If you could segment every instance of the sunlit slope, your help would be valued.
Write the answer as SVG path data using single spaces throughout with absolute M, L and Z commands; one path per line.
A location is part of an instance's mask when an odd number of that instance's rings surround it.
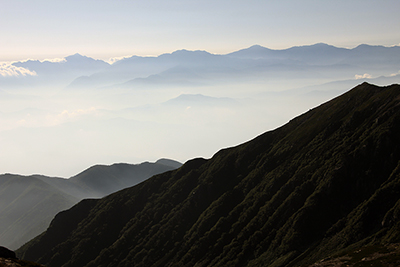
M 177 170 L 158 175 L 138 185 L 118 192 L 99 200 L 84 200 L 69 210 L 58 214 L 44 233 L 31 241 L 18 251 L 19 256 L 51 266 L 296 266 L 310 264 L 351 246 L 352 248 L 369 244 L 387 244 L 400 242 L 400 225 L 398 220 L 400 213 L 400 85 L 380 87 L 364 83 L 341 96 L 307 112 L 274 131 L 267 132 L 244 144 L 220 151 L 209 160 L 197 159 L 189 161 Z

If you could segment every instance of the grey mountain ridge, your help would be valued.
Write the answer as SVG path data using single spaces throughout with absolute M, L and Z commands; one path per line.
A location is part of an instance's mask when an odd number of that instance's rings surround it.
M 143 74 L 132 72 L 130 81 L 115 80 L 114 84 L 121 84 L 125 87 L 135 88 L 140 85 L 144 85 L 147 80 L 149 85 L 155 82 L 159 84 L 167 84 L 174 81 L 179 85 L 179 81 L 194 82 L 206 84 L 217 81 L 232 79 L 236 81 L 246 77 L 254 78 L 258 76 L 274 78 L 278 72 L 287 78 L 288 74 L 293 78 L 300 77 L 317 77 L 318 73 L 333 79 L 343 79 L 343 73 L 361 73 L 370 72 L 374 76 L 384 75 L 391 71 L 397 72 L 400 55 L 400 47 L 386 47 L 362 45 L 352 49 L 339 48 L 325 44 L 315 44 L 315 45 L 295 47 L 282 50 L 273 50 L 259 46 L 255 46 L 224 55 L 216 55 L 203 51 L 193 51 L 181 50 L 168 54 L 164 54 L 157 57 L 141 58 L 135 57 L 124 59 L 124 70 L 133 69 L 139 69 L 142 65 L 151 72 L 151 66 L 154 66 L 154 73 Z M 114 68 L 119 68 L 118 62 L 110 67 L 109 72 Z M 118 76 L 129 80 L 129 72 L 125 72 L 125 76 Z M 381 72 L 379 69 L 383 67 L 379 62 L 386 62 Z
M 26 68 L 37 73 L 38 77 L 25 77 L 26 80 L 31 80 L 38 84 L 56 82 L 60 86 L 69 90 L 75 89 L 118 88 L 132 89 L 149 86 L 158 85 L 190 86 L 195 85 L 208 85 L 217 82 L 239 82 L 248 80 L 283 79 L 317 78 L 324 79 L 323 83 L 336 80 L 348 79 L 357 74 L 368 73 L 374 77 L 396 73 L 400 62 L 400 47 L 389 47 L 365 45 L 360 45 L 351 49 L 337 47 L 322 43 L 312 45 L 300 46 L 279 50 L 270 49 L 257 45 L 230 53 L 217 55 L 204 51 L 197 51 L 179 50 L 154 57 L 144 57 L 134 56 L 120 60 L 111 65 L 101 60 L 97 60 L 77 54 L 65 58 L 66 62 L 30 61 L 13 63 L 14 65 Z M 25 86 L 19 78 L 7 79 L 17 86 Z M 58 81 L 51 79 L 53 75 L 58 75 Z M 5 79 L 0 77 L 0 82 L 5 83 Z
M 85 198 L 99 198 L 127 187 L 135 185 L 156 174 L 175 169 L 181 166 L 179 162 L 167 159 L 161 159 L 154 163 L 146 162 L 139 164 L 127 164 L 121 163 L 108 166 L 104 165 L 96 165 L 68 179 L 38 175 L 25 176 L 10 174 L 6 174 L 0 175 L 0 245 L 15 249 L 22 245 L 30 239 L 44 231 L 56 213 L 68 208 Z

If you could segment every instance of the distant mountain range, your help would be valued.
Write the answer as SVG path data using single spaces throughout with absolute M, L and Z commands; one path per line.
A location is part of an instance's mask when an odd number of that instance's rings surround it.
M 0 243 L 4 246 L 15 249 L 22 245 L 45 230 L 54 216 L 59 212 L 69 208 L 84 198 L 99 198 L 125 188 L 139 183 L 156 174 L 162 173 L 180 167 L 180 163 L 172 160 L 162 159 L 154 163 L 145 162 L 140 164 L 114 164 L 110 166 L 98 165 L 92 167 L 75 176 L 68 179 L 49 177 L 39 175 L 25 176 L 9 174 L 0 175 Z
M 399 266 L 400 262 L 398 244 L 400 240 L 400 123 L 400 85 L 381 87 L 363 83 L 350 91 L 295 118 L 281 127 L 263 134 L 241 145 L 221 150 L 208 160 L 199 158 L 188 161 L 179 169 L 157 175 L 139 184 L 100 199 L 86 199 L 67 210 L 57 214 L 46 231 L 19 249 L 17 253 L 20 257 L 54 267 L 62 266 L 288 266 L 324 266 L 317 264 L 332 263 L 334 258 L 344 264 L 370 264 L 381 255 L 385 255 L 378 264 Z M 334 49 L 319 44 L 320 49 Z M 370 47 L 358 47 L 361 52 Z M 256 51 L 265 49 L 254 47 Z
M 0 77 L 0 84 L 19 87 L 38 85 L 65 87 L 69 89 L 118 88 L 138 89 L 151 86 L 201 86 L 219 83 L 230 83 L 264 81 L 284 79 L 289 80 L 312 78 L 320 83 L 349 79 L 354 79 L 355 75 L 362 75 L 367 74 L 371 77 L 388 76 L 399 72 L 400 52 L 400 46 L 391 47 L 360 45 L 352 49 L 340 48 L 320 43 L 312 45 L 295 47 L 281 50 L 273 50 L 257 45 L 238 51 L 223 55 L 212 54 L 205 51 L 194 51 L 180 50 L 155 57 L 144 57 L 134 56 L 120 60 L 112 64 L 90 58 L 77 54 L 66 57 L 64 61 L 58 62 L 42 61 L 30 61 L 12 63 L 16 67 L 21 67 L 36 73 L 36 76 L 25 76 L 21 78 Z
M 92 58 L 80 55 L 78 53 L 73 55 L 65 57 L 65 59 L 57 62 L 46 61 L 30 60 L 22 62 L 16 62 L 12 64 L 17 67 L 22 67 L 36 72 L 38 76 L 47 75 L 78 75 L 87 74 L 104 69 L 111 65 L 101 60 L 96 60 Z
M 136 89 L 151 86 L 195 86 L 208 85 L 216 83 L 231 83 L 280 79 L 299 79 L 312 78 L 316 80 L 328 81 L 353 78 L 357 74 L 363 75 L 367 73 L 373 77 L 397 73 L 400 60 L 400 47 L 389 47 L 362 45 L 352 49 L 339 48 L 324 44 L 316 44 L 309 46 L 294 47 L 283 50 L 274 50 L 259 46 L 255 46 L 224 55 L 211 54 L 205 51 L 193 51 L 181 50 L 168 54 L 164 54 L 157 57 L 136 57 L 127 58 L 117 62 L 104 71 L 82 78 L 71 83 L 67 88 L 91 88 L 100 87 Z

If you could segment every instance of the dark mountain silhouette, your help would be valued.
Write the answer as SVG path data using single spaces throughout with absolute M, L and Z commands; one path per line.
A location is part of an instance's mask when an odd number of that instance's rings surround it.
M 3 258 L 8 258 L 15 259 L 16 257 L 16 255 L 14 251 L 12 251 L 5 247 L 0 246 L 0 257 Z
M 219 151 L 209 160 L 199 158 L 188 161 L 181 168 L 155 176 L 137 185 L 115 193 L 101 199 L 84 200 L 68 210 L 57 214 L 47 230 L 17 251 L 20 257 L 54 267 L 59 266 L 306 266 L 327 257 L 338 259 L 344 255 L 370 255 L 373 248 L 377 252 L 385 250 L 388 256 L 393 250 L 390 246 L 400 242 L 400 138 L 400 85 L 380 87 L 364 83 L 346 93 L 295 118 L 280 128 L 267 132 L 244 144 Z M 394 258 L 391 263 L 398 266 L 399 261 Z
M 16 259 L 12 259 L 0 258 L 0 266 L 5 267 L 45 267 L 44 265 L 38 264 L 34 262 L 32 262 Z
M 69 179 L 50 177 L 38 175 L 24 176 L 9 174 L 0 175 L 0 244 L 12 248 L 17 248 L 45 230 L 54 216 L 59 212 L 69 208 L 84 198 L 99 198 L 124 188 L 132 186 L 139 183 L 152 176 L 166 171 L 178 168 L 181 164 L 175 161 L 167 159 L 162 159 L 154 163 L 145 162 L 140 164 L 115 164 L 110 166 L 100 165 L 96 165 Z
M 43 267 L 45 266 L 32 262 L 25 261 L 17 259 L 15 252 L 8 249 L 9 248 L 1 247 L 0 245 L 0 266 L 3 267 Z
M 171 167 L 176 169 L 182 166 L 182 162 L 181 164 L 180 162 L 168 159 L 163 158 L 158 160 L 157 159 L 156 163 L 159 164 Z

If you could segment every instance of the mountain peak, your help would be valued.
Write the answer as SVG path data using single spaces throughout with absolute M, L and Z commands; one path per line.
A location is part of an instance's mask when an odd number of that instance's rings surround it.
M 260 45 L 256 44 L 257 45 L 253 45 L 246 49 L 256 50 L 260 50 L 269 49 Z
M 208 56 L 212 55 L 212 54 L 206 51 L 202 50 L 192 50 L 180 49 L 182 50 L 177 50 L 171 53 L 166 55 L 184 56 L 189 56 L 193 55 L 200 56 Z
M 253 45 L 253 46 L 237 51 L 227 54 L 229 56 L 240 58 L 244 58 L 255 59 L 264 58 L 270 56 L 272 52 L 274 52 L 275 51 L 260 45 Z
M 65 58 L 67 61 L 73 59 L 78 59 L 85 58 L 85 59 L 89 58 L 89 57 L 81 55 L 80 53 L 76 53 L 71 55 L 65 57 Z
M 68 61 L 66 62 L 71 61 L 75 61 L 80 60 L 78 61 L 84 60 L 88 60 L 95 61 L 95 59 L 82 55 L 78 53 L 76 53 L 74 54 L 66 57 L 64 58 Z
M 174 160 L 163 158 L 162 158 L 158 160 L 154 163 L 164 165 L 176 168 L 178 168 L 182 166 L 182 163 L 179 162 Z
M 309 45 L 296 46 L 286 49 L 287 51 L 290 50 L 308 50 L 312 51 L 319 50 L 329 50 L 327 49 L 334 50 L 340 50 L 344 48 L 339 48 L 335 46 L 320 42 L 321 43 L 317 43 Z

